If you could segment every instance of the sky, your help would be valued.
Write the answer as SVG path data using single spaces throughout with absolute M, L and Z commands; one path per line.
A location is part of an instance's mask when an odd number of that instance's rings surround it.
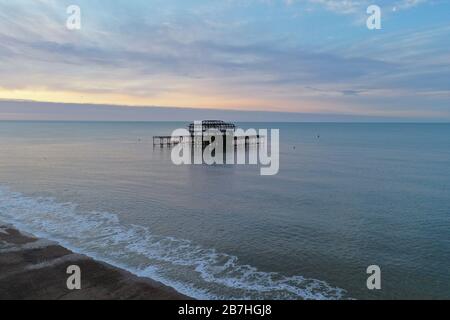
M 144 0 L 0 0 L 0 119 L 99 119 L 98 109 L 107 119 L 139 118 L 143 111 L 150 120 L 153 111 L 159 110 L 158 117 L 167 118 L 185 108 L 184 114 L 198 115 L 197 107 L 211 114 L 241 115 L 254 111 L 257 119 L 283 114 L 285 119 L 300 118 L 302 114 L 330 116 L 349 120 L 370 117 L 378 119 L 404 119 L 422 121 L 450 121 L 450 1 L 443 0 Z M 382 12 L 380 30 L 369 30 L 366 25 L 368 5 L 377 4 Z M 81 30 L 70 30 L 65 26 L 69 15 L 66 11 L 71 4 L 81 8 Z

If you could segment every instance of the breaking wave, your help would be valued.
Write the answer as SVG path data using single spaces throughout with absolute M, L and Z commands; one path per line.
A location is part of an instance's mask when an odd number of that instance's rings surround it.
M 12 224 L 19 229 L 47 239 L 55 241 L 75 252 L 85 254 L 93 258 L 127 270 L 137 275 L 152 278 L 174 288 L 185 295 L 200 299 L 343 299 L 347 293 L 342 289 L 332 287 L 323 281 L 296 276 L 285 276 L 279 273 L 263 272 L 249 265 L 241 264 L 237 257 L 199 246 L 190 241 L 155 235 L 146 227 L 123 224 L 115 214 L 95 211 L 83 212 L 74 203 L 60 203 L 49 197 L 29 197 L 17 192 L 12 192 L 8 188 L 0 187 L 0 220 Z

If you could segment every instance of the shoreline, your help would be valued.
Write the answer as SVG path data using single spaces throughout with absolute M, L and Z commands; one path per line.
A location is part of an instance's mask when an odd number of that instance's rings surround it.
M 52 241 L 42 239 L 18 230 L 12 226 L 0 222 L 0 300 L 190 300 L 193 299 L 180 293 L 174 289 L 152 279 L 137 276 L 125 270 L 81 254 L 77 254 Z M 80 266 L 81 272 L 81 290 L 68 290 L 66 283 L 71 274 L 66 274 L 67 268 L 72 265 Z

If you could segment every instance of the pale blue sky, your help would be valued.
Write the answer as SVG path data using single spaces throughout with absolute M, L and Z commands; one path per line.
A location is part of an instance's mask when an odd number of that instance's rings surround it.
M 58 102 L 117 104 L 122 105 L 154 106 L 317 113 L 450 121 L 450 1 L 430 0 L 223 0 L 219 1 L 189 0 L 77 0 L 0 0 L 0 100 L 21 99 Z M 66 7 L 72 4 L 81 6 L 82 30 L 72 31 L 66 29 Z M 382 7 L 382 30 L 368 30 L 366 26 L 367 8 L 371 3 Z M 5 101 L 0 101 L 0 119 L 15 118 L 4 110 Z M 33 118 L 38 107 L 28 115 L 22 111 L 20 118 Z M 89 118 L 88 108 L 73 111 Z

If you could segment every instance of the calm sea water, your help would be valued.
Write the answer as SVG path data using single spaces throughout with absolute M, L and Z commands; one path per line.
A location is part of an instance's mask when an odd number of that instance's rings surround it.
M 234 298 L 321 299 L 354 298 L 359 299 L 450 298 L 450 124 L 239 124 L 243 127 L 279 128 L 281 136 L 280 173 L 276 176 L 262 177 L 257 166 L 174 166 L 170 159 L 170 150 L 152 147 L 152 135 L 169 134 L 174 128 L 185 127 L 187 123 L 118 123 L 0 122 L 0 219 L 39 236 L 53 239 L 74 250 L 125 268 L 137 274 L 154 278 L 186 294 L 199 298 Z M 374 292 L 366 289 L 366 270 L 369 265 L 379 265 L 382 270 L 382 290 Z

